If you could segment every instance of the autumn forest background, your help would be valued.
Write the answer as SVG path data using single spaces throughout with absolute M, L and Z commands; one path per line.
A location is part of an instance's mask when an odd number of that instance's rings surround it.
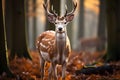
M 67 25 L 67 32 L 70 39 L 70 41 L 72 48 L 72 55 L 70 56 L 70 60 L 67 65 L 66 78 L 66 80 L 120 80 L 120 14 L 120 0 L 73 0 L 75 2 L 77 2 L 77 8 L 75 12 L 75 16 L 73 21 Z M 41 33 L 47 30 L 54 30 L 54 25 L 48 22 L 43 5 L 47 0 L 1 0 L 0 3 L 0 80 L 40 80 L 41 76 L 40 69 L 40 59 L 39 54 L 36 49 L 35 43 L 36 39 L 39 35 Z M 55 0 L 50 0 L 50 5 L 53 5 L 53 10 L 60 15 L 64 15 L 65 13 L 65 5 L 67 5 L 68 12 L 70 12 L 73 8 L 73 3 L 72 0 Z M 48 73 L 47 70 L 50 65 L 50 63 L 46 63 L 45 68 L 45 78 L 43 79 L 47 80 Z M 61 73 L 61 67 L 58 67 L 58 74 Z

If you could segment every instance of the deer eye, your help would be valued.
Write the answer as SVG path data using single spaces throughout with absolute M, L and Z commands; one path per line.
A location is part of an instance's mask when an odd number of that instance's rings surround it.
M 53 23 L 56 24 L 57 24 L 57 22 Z
M 67 22 L 64 22 L 64 24 L 67 24 Z

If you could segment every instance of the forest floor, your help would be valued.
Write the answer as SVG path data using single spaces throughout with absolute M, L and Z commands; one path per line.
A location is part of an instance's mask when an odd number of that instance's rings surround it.
M 105 51 L 101 52 L 96 52 L 92 53 L 86 52 L 72 52 L 72 54 L 70 58 L 70 60 L 67 65 L 66 78 L 66 80 L 120 80 L 120 62 L 116 62 L 104 63 L 104 60 L 102 60 L 102 57 L 105 53 Z M 24 58 L 17 58 L 17 57 L 9 62 L 11 71 L 15 74 L 16 78 L 7 78 L 4 72 L 2 76 L 0 76 L 0 80 L 40 80 L 40 65 L 39 54 L 35 51 L 31 51 L 30 53 L 32 57 L 32 61 Z M 46 63 L 45 68 L 45 76 L 44 80 L 48 80 L 48 72 L 47 70 L 50 65 L 50 63 Z M 61 66 L 58 66 L 58 76 L 61 76 L 60 75 L 62 68 L 61 70 Z M 62 79 L 59 77 L 59 79 L 60 80 Z

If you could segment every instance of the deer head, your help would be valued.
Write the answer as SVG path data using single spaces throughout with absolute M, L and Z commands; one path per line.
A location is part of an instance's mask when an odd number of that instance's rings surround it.
M 51 13 L 48 8 L 49 0 L 47 0 L 46 4 L 43 4 L 43 6 L 45 9 L 48 17 L 48 21 L 54 24 L 55 24 L 56 28 L 56 31 L 62 33 L 60 32 L 64 32 L 65 31 L 65 27 L 68 23 L 72 21 L 74 17 L 74 13 L 76 9 L 77 5 L 78 4 L 73 1 L 73 3 L 74 7 L 72 11 L 68 13 L 67 9 L 66 8 L 66 12 L 64 16 L 58 16 L 57 12 L 56 14 L 55 11 L 54 12 L 52 8 Z

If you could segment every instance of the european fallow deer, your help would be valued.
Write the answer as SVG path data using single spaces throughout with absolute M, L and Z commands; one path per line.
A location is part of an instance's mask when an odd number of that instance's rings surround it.
M 47 14 L 47 15 L 49 22 L 56 24 L 55 25 L 55 31 L 51 31 L 51 30 L 43 32 L 37 39 L 37 45 L 36 43 L 37 50 L 38 50 L 40 54 L 40 58 L 41 72 L 41 79 L 43 80 L 44 74 L 44 67 L 45 61 L 47 61 L 51 63 L 51 65 L 49 69 L 48 76 L 49 74 L 49 79 L 52 79 L 57 80 L 58 76 L 57 78 L 57 70 L 56 66 L 57 64 L 62 66 L 62 80 L 65 80 L 66 62 L 67 63 L 69 56 L 71 52 L 71 48 L 70 43 L 68 38 L 66 29 L 66 25 L 73 20 L 74 16 L 74 13 L 77 6 L 77 3 L 72 2 L 74 3 L 74 9 L 69 13 L 67 13 L 67 8 L 66 11 L 65 15 L 61 17 L 62 16 L 58 16 L 58 14 L 57 14 L 53 11 L 50 12 L 48 8 L 49 0 L 47 0 L 47 3 L 45 4 L 43 4 L 43 6 Z
M 106 44 L 106 38 L 104 37 L 95 37 L 91 38 L 84 38 L 80 39 L 79 50 L 83 51 L 92 52 L 96 51 L 97 50 L 101 51 L 104 50 L 104 44 Z

